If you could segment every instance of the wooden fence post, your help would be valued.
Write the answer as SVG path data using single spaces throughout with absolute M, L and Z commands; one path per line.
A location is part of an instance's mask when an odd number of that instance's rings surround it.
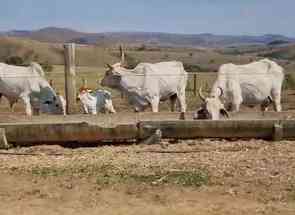
M 84 76 L 82 79 L 82 86 L 83 88 L 87 88 L 87 78 L 86 80 Z
M 193 85 L 194 95 L 197 95 L 197 90 L 198 92 L 197 85 L 197 75 L 195 72 L 193 75 Z
M 76 101 L 76 82 L 75 75 L 76 77 L 75 58 L 75 45 L 74 43 L 64 44 L 64 48 L 65 68 L 65 93 L 67 105 L 66 106 L 66 110 L 67 114 L 71 114 L 75 113 Z

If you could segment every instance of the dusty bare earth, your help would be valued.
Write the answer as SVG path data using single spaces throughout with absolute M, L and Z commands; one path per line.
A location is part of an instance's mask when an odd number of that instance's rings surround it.
M 40 146 L 11 149 L 7 151 L 0 151 L 0 214 L 103 214 L 221 214 L 232 215 L 247 214 L 295 214 L 295 141 L 284 141 L 275 143 L 258 140 L 230 141 L 229 140 L 191 140 L 181 141 L 177 144 L 170 144 L 167 148 L 163 148 L 159 145 L 105 146 L 94 148 L 81 148 L 71 149 L 58 146 Z

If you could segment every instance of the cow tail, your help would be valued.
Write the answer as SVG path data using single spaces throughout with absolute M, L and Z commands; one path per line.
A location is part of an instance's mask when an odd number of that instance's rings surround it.
M 34 69 L 32 70 L 36 70 L 34 71 L 38 72 L 39 75 L 43 77 L 45 77 L 45 74 L 40 64 L 36 63 L 37 62 L 33 62 L 29 65 Z

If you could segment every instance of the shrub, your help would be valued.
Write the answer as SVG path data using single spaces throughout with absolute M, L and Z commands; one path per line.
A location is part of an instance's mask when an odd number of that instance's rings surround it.
M 147 48 L 145 44 L 143 44 L 136 50 L 139 51 L 145 51 Z
M 285 77 L 285 79 L 283 83 L 283 89 L 295 89 L 295 74 L 286 74 Z
M 16 56 L 11 56 L 7 58 L 6 57 L 5 63 L 8 64 L 13 65 L 20 66 L 24 64 L 24 61 L 22 57 Z
M 210 72 L 210 69 L 199 66 L 201 65 L 191 64 L 184 64 L 184 68 L 187 72 L 191 73 L 189 72 Z
M 214 59 L 210 59 L 209 64 L 214 64 L 215 62 L 215 60 Z
M 127 54 L 125 54 L 125 59 L 127 66 L 126 64 L 126 68 L 131 69 L 132 69 L 138 65 L 139 61 L 133 57 Z
M 42 69 L 43 67 L 44 72 L 51 72 L 53 70 L 53 66 L 47 61 L 43 63 L 41 63 Z
M 290 43 L 288 41 L 282 40 L 275 40 L 270 42 L 266 45 L 272 46 L 276 45 L 280 45 Z

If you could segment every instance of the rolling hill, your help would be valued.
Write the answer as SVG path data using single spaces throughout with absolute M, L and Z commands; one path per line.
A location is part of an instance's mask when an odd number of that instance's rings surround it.
M 182 47 L 215 47 L 234 46 L 254 44 L 261 44 L 266 45 L 275 41 L 295 42 L 295 38 L 291 38 L 281 35 L 276 35 L 270 34 L 259 36 L 248 36 L 218 35 L 203 33 L 205 34 L 177 34 L 169 33 L 147 32 L 117 32 L 95 33 L 89 33 L 81 32 L 66 28 L 48 27 L 33 31 L 23 30 L 16 30 L 0 33 L 2 36 L 26 38 L 43 42 L 59 43 L 74 42 L 81 44 L 96 44 L 109 46 L 114 44 L 123 43 L 130 45 L 138 45 L 143 44 L 159 46 Z

